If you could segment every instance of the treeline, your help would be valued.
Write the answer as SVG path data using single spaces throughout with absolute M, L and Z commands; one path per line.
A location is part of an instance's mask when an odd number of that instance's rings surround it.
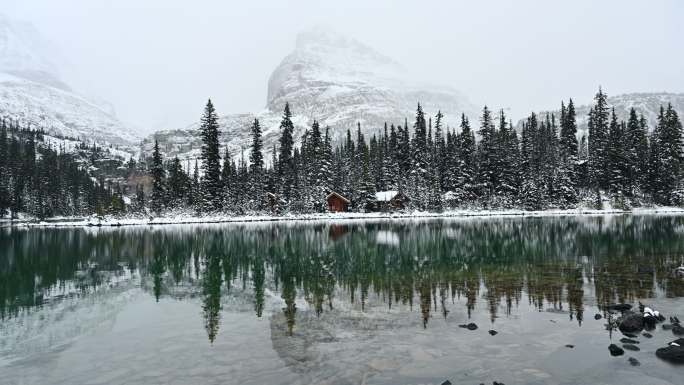
M 347 131 L 345 140 L 333 147 L 329 128 L 322 129 L 316 121 L 301 137 L 301 146 L 295 146 L 294 129 L 290 107 L 286 105 L 281 123 L 279 144 L 270 149 L 270 165 L 266 165 L 259 121 L 255 120 L 251 128 L 252 142 L 248 161 L 243 155 L 238 163 L 226 150 L 221 160 L 217 115 L 210 100 L 206 106 L 201 126 L 202 148 L 200 162 L 196 161 L 192 176 L 185 172 L 178 157 L 165 163 L 156 142 L 151 169 L 154 182 L 149 206 L 156 212 L 179 208 L 190 208 L 201 213 L 213 212 L 244 213 L 264 211 L 289 212 L 321 212 L 327 210 L 325 196 L 333 190 L 350 199 L 353 211 L 371 210 L 377 191 L 397 190 L 409 197 L 409 209 L 436 211 L 457 207 L 542 209 L 576 207 L 581 204 L 602 208 L 606 199 L 615 207 L 624 208 L 646 204 L 677 205 L 684 203 L 684 189 L 682 183 L 682 124 L 672 106 L 661 107 L 656 125 L 650 134 L 646 119 L 632 108 L 627 121 L 619 120 L 608 104 L 606 94 L 599 90 L 588 117 L 588 133 L 577 139 L 577 118 L 573 100 L 561 104 L 560 113 L 532 114 L 524 120 L 519 134 L 502 110 L 495 114 L 484 106 L 477 131 L 463 114 L 458 130 L 444 127 L 444 118 L 440 111 L 432 120 L 418 104 L 414 124 L 387 125 L 376 135 L 366 138 L 358 125 L 356 132 Z
M 103 179 L 94 180 L 83 163 L 72 153 L 51 148 L 43 143 L 44 132 L 20 127 L 18 123 L 3 118 L 0 124 L 0 218 L 7 216 L 16 219 L 21 212 L 39 218 L 88 215 L 93 213 L 104 214 L 121 212 L 125 210 L 123 195 L 120 190 L 107 185 Z

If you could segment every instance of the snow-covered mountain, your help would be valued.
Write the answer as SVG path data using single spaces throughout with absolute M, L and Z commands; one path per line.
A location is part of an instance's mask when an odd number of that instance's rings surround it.
M 279 136 L 279 125 L 285 103 L 289 102 L 294 115 L 295 135 L 298 139 L 315 119 L 324 127 L 329 125 L 334 140 L 342 138 L 348 129 L 355 129 L 358 122 L 367 135 L 377 133 L 385 123 L 403 124 L 407 117 L 410 125 L 418 103 L 422 104 L 428 114 L 433 115 L 440 109 L 445 115 L 447 124 L 454 126 L 460 122 L 460 114 L 465 113 L 474 118 L 478 111 L 462 94 L 452 88 L 408 82 L 406 72 L 398 63 L 355 40 L 322 28 L 317 28 L 298 34 L 294 51 L 284 58 L 270 76 L 265 110 L 254 114 L 234 114 L 221 116 L 221 140 L 236 157 L 242 148 L 249 148 L 249 128 L 254 118 L 259 118 L 264 134 L 265 149 L 269 149 L 276 143 Z M 160 131 L 144 141 L 146 150 L 151 150 L 154 138 L 160 141 L 161 148 L 168 155 L 179 155 L 192 158 L 199 152 L 198 122 L 184 129 Z
M 30 123 L 33 128 L 42 128 L 51 133 L 56 135 L 121 145 L 131 145 L 139 140 L 139 136 L 114 116 L 110 107 L 105 103 L 91 100 L 74 92 L 59 76 L 58 67 L 52 59 L 59 57 L 59 53 L 29 24 L 15 21 L 0 15 L 0 116 L 19 120 L 23 124 Z

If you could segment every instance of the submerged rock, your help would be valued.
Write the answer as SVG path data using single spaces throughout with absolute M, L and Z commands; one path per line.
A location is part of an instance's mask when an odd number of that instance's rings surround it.
M 498 332 L 494 330 L 489 330 L 488 333 L 492 336 L 494 336 L 498 334 Z
M 639 341 L 628 338 L 622 338 L 621 337 L 620 342 L 628 344 L 638 344 L 639 342 Z
M 629 333 L 640 332 L 644 327 L 644 318 L 641 314 L 635 313 L 626 313 L 619 321 L 619 330 L 624 333 Z
M 640 362 L 636 359 L 632 357 L 629 357 L 628 362 L 629 362 L 631 366 L 640 366 Z
M 651 338 L 654 336 L 651 333 L 645 332 L 641 334 L 643 335 L 641 336 L 643 336 L 647 338 Z
M 462 324 L 458 327 L 465 328 L 472 331 L 472 330 L 476 330 L 478 328 L 476 324 L 475 323 L 471 323 L 467 324 Z
M 595 320 L 599 320 L 602 319 L 602 315 L 597 313 L 598 314 L 595 314 L 594 318 Z
M 678 325 L 673 325 L 672 330 L 673 334 L 678 335 L 684 335 L 684 327 L 681 326 L 677 324 Z
M 639 351 L 640 349 L 639 347 L 633 344 L 623 344 L 622 347 L 627 350 L 635 351 Z
M 672 329 L 674 325 L 670 324 L 665 324 L 661 325 L 661 327 L 663 330 L 672 330 Z
M 608 348 L 610 352 L 611 356 L 620 356 L 624 354 L 624 350 L 616 345 L 614 344 L 610 344 Z
M 657 357 L 666 361 L 674 363 L 684 364 L 684 347 L 676 345 L 671 345 L 664 348 L 656 349 L 656 355 Z
M 452 384 L 449 380 L 447 380 L 445 381 L 440 385 L 452 385 Z
M 574 348 L 575 346 L 571 344 L 566 344 L 565 347 L 570 348 Z

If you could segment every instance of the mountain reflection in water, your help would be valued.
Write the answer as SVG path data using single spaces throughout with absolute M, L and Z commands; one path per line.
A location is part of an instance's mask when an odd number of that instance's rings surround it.
M 118 278 L 136 276 L 154 297 L 201 298 L 204 326 L 211 343 L 220 333 L 222 312 L 232 310 L 223 299 L 237 289 L 249 294 L 256 318 L 264 314 L 267 293 L 275 293 L 283 300 L 279 316 L 285 319 L 281 332 L 291 336 L 297 329 L 298 305 L 304 301 L 316 316 L 333 310 L 336 296 L 365 311 L 370 297 L 390 308 L 420 309 L 419 322 L 428 329 L 431 317 L 447 317 L 454 312 L 486 312 L 492 321 L 526 300 L 534 309 L 564 312 L 581 325 L 586 305 L 596 306 L 605 312 L 609 304 L 659 297 L 683 297 L 684 281 L 671 273 L 683 261 L 684 216 L 619 216 L 615 217 L 556 218 L 454 219 L 363 222 L 328 222 L 265 224 L 141 227 L 114 229 L 0 229 L 0 317 L 5 320 L 68 296 L 85 296 Z M 456 307 L 459 302 L 463 297 L 466 308 Z

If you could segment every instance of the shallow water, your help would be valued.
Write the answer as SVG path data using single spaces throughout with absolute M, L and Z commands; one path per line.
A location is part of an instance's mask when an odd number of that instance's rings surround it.
M 87 229 L 0 229 L 0 384 L 440 384 L 447 379 L 456 385 L 501 382 L 508 384 L 681 384 L 684 368 L 656 359 L 654 351 L 676 337 L 658 327 L 651 338 L 638 337 L 640 351 L 626 351 L 623 357 L 610 357 L 607 347 L 624 336 L 606 329 L 607 306 L 616 302 L 644 303 L 668 315 L 684 316 L 684 280 L 670 273 L 684 261 L 684 216 L 608 216 L 594 217 L 398 220 L 197 225 Z M 474 332 L 458 326 L 472 322 L 479 327 Z M 627 358 L 636 357 L 642 365 L 633 368 Z

